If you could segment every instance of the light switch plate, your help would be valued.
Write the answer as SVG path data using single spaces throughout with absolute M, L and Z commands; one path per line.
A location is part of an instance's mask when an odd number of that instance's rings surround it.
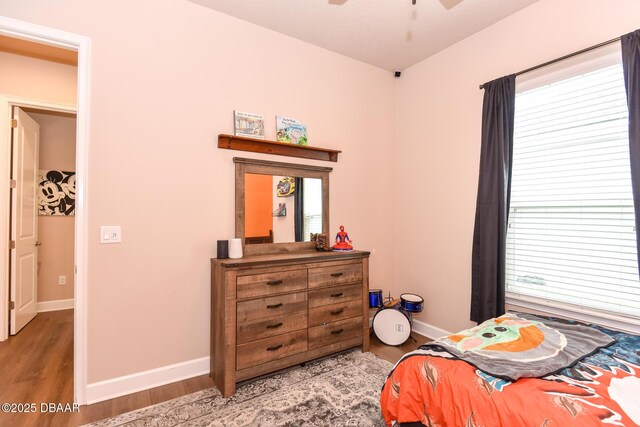
M 108 244 L 121 243 L 122 239 L 121 226 L 100 226 L 100 244 Z

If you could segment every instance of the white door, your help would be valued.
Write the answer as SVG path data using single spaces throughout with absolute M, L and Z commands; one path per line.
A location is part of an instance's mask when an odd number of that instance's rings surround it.
M 12 178 L 17 183 L 11 194 L 11 240 L 15 242 L 15 247 L 11 252 L 11 271 L 10 286 L 11 292 L 10 299 L 13 307 L 10 312 L 10 332 L 13 336 L 37 315 L 37 244 L 37 214 L 38 206 L 36 197 L 39 149 L 39 125 L 21 109 L 16 107 L 14 111 L 14 117 L 17 121 L 17 127 L 13 128 L 12 147 Z

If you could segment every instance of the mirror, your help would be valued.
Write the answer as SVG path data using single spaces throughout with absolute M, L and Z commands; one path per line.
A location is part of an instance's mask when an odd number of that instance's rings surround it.
M 245 244 L 278 243 L 311 241 L 310 233 L 322 233 L 322 180 L 317 178 L 293 177 L 288 176 L 245 173 Z
M 288 252 L 295 250 L 313 249 L 314 245 L 310 238 L 311 233 L 327 233 L 329 229 L 328 219 L 329 183 L 329 173 L 332 168 L 239 158 L 233 158 L 236 165 L 236 237 L 242 237 L 246 255 Z

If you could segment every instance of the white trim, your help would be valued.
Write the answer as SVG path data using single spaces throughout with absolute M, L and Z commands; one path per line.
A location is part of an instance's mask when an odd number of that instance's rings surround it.
M 75 403 L 86 404 L 87 352 L 86 320 L 87 316 L 86 298 L 87 278 L 87 229 L 88 225 L 87 216 L 88 211 L 86 191 L 88 179 L 89 121 L 90 54 L 91 40 L 87 37 L 22 21 L 0 16 L 0 34 L 21 39 L 71 50 L 78 51 L 78 62 L 76 136 L 76 182 L 75 231 L 75 264 L 76 274 L 74 282 L 75 307 L 74 314 L 74 391 Z M 0 263 L 0 288 L 9 288 L 6 284 L 7 278 L 5 265 L 8 261 L 8 254 Z M 5 303 L 0 303 L 0 317 L 8 312 L 8 294 L 4 295 L 5 290 L 1 289 L 0 296 Z M 7 201 L 8 189 L 0 189 L 0 202 Z M 0 239 L 4 238 L 9 229 L 5 229 L 4 224 L 0 224 Z M 6 150 L 0 147 L 0 162 L 5 160 Z M 6 245 L 0 241 L 0 256 L 6 253 Z M 0 176 L 1 181 L 5 176 Z M 1 215 L 0 220 L 5 218 Z
M 640 319 L 625 318 L 620 316 L 611 315 L 606 313 L 552 301 L 533 298 L 529 298 L 522 296 L 515 297 L 511 296 L 507 296 L 505 302 L 516 311 L 522 311 L 533 310 L 547 314 L 581 321 L 600 325 L 637 334 L 640 334 Z
M 0 250 L 0 342 L 8 339 L 8 328 L 9 310 L 8 306 L 9 298 L 9 259 L 10 255 L 8 244 L 10 237 L 10 192 L 9 185 L 0 185 L 0 216 Z M 11 112 L 8 103 L 4 102 L 0 98 L 0 183 L 8 183 L 10 179 L 10 167 L 6 166 L 11 164 L 11 149 L 10 145 L 11 135 L 11 131 L 9 123 Z
M 37 304 L 37 309 L 38 313 L 62 310 L 73 309 L 74 307 L 74 299 L 66 299 L 64 300 L 40 301 Z
M 48 27 L 43 26 L 2 16 L 0 16 L 0 35 L 16 38 L 33 42 L 61 48 L 74 51 L 77 51 L 81 41 L 80 39 L 85 39 L 85 37 Z
M 441 337 L 446 336 L 452 335 L 452 333 L 428 323 L 413 319 L 412 331 L 431 339 L 436 339 Z
M 86 396 L 87 400 L 87 404 L 91 404 L 115 398 L 121 396 L 156 387 L 209 373 L 210 367 L 210 357 L 203 357 L 201 358 L 162 367 L 94 383 L 88 384 Z

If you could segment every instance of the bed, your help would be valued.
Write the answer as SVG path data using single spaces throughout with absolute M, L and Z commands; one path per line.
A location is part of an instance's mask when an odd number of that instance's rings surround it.
M 558 426 L 640 426 L 640 336 L 561 319 L 516 313 L 509 313 L 466 331 L 439 339 L 405 355 L 390 372 L 381 392 L 381 409 L 387 425 L 464 426 L 506 427 L 525 426 L 545 427 Z M 583 343 L 573 345 L 573 331 L 578 329 Z

